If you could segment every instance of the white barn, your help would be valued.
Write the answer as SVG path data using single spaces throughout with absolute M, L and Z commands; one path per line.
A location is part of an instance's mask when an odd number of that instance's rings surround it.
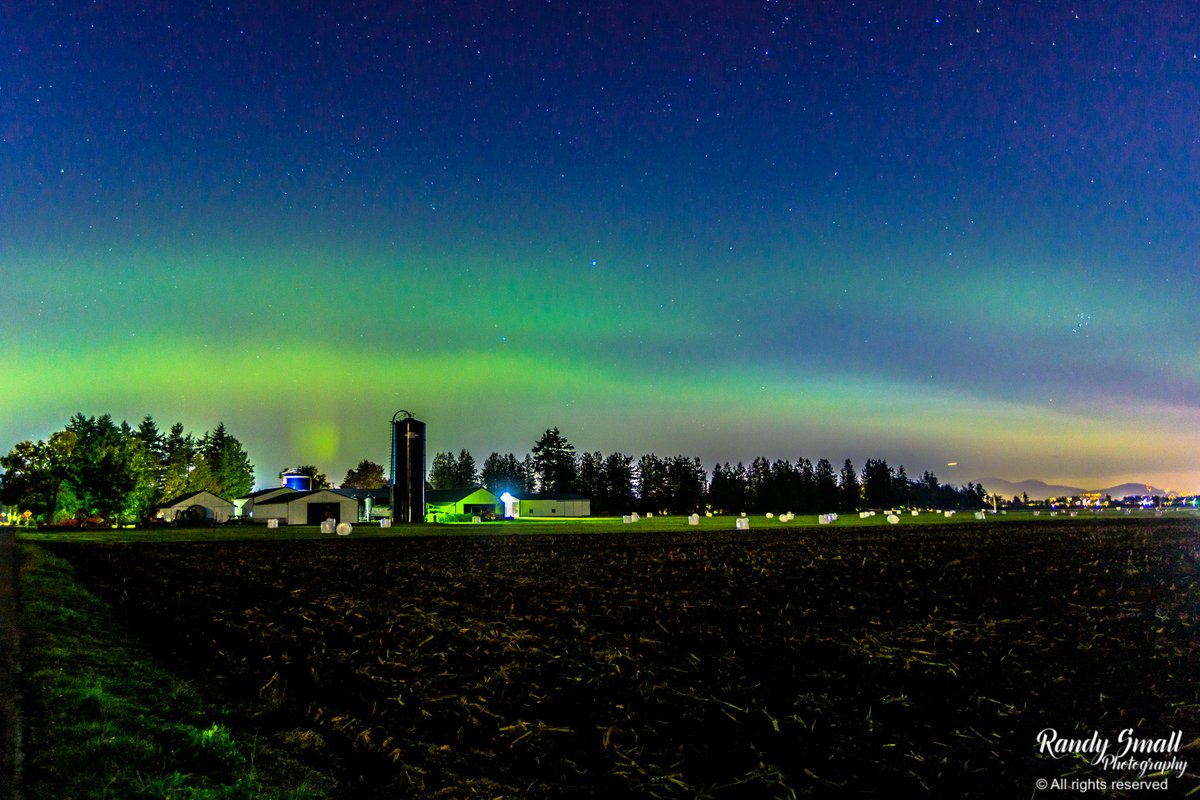
M 199 522 L 206 521 L 222 523 L 234 516 L 234 503 L 205 490 L 201 490 L 176 497 L 160 506 L 158 516 L 168 522 L 181 521 L 188 519 Z
M 355 498 L 330 489 L 295 491 L 274 495 L 265 501 L 255 501 L 252 517 L 257 523 L 277 519 L 281 524 L 296 525 L 318 525 L 326 519 L 332 519 L 336 522 L 357 522 L 359 518 L 359 501 Z

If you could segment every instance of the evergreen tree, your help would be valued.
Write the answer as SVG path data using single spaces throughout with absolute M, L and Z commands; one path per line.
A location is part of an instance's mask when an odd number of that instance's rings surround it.
M 738 462 L 729 474 L 730 476 L 731 495 L 730 500 L 732 506 L 728 509 L 730 513 L 740 514 L 749 511 L 753 500 L 749 472 L 742 462 Z
M 681 455 L 677 455 L 665 461 L 665 482 L 667 490 L 666 505 L 668 512 L 676 514 L 689 514 L 702 509 L 706 487 L 706 474 L 699 458 L 691 458 Z
M 650 453 L 641 457 L 637 463 L 638 486 L 638 498 L 640 505 L 645 511 L 652 512 L 665 510 L 668 502 L 667 476 L 665 463 L 654 454 Z
M 727 512 L 730 506 L 731 484 L 731 468 L 728 462 L 723 465 L 718 462 L 713 469 L 706 497 L 707 504 L 714 510 L 718 512 Z
M 191 434 L 185 434 L 182 423 L 176 422 L 171 428 L 163 444 L 163 464 L 161 482 L 161 496 L 166 500 L 170 500 L 187 492 L 189 476 L 192 469 L 196 448 L 195 442 Z
M 198 450 L 193 455 L 188 468 L 185 491 L 189 493 L 194 492 L 207 491 L 222 497 L 213 466 L 206 455 Z
M 532 454 L 527 453 L 519 463 L 519 473 L 523 483 L 520 491 L 527 493 L 532 493 L 540 490 L 537 486 L 537 475 L 535 462 Z
M 210 475 L 207 488 L 215 494 L 229 500 L 247 495 L 253 487 L 253 466 L 240 442 L 228 432 L 223 423 L 219 422 L 217 427 L 203 436 L 199 449 Z
M 869 459 L 864 464 L 862 475 L 862 494 L 866 508 L 883 509 L 892 508 L 895 504 L 895 476 L 885 460 Z
M 538 492 L 573 492 L 577 489 L 576 456 L 574 447 L 556 427 L 545 431 L 532 448 L 533 473 L 537 480 Z
M 911 484 L 912 502 L 916 507 L 935 508 L 940 505 L 940 484 L 937 477 L 926 469 L 920 479 Z
M 434 490 L 442 490 L 454 488 L 457 481 L 457 460 L 452 452 L 439 452 L 433 458 L 429 474 L 429 481 Z
M 861 484 L 857 472 L 850 459 L 846 459 L 840 475 L 839 490 L 839 510 L 847 512 L 858 510 L 862 505 Z
M 511 491 L 511 487 L 505 486 L 504 457 L 494 450 L 485 460 L 480 471 L 480 479 L 485 488 L 498 496 L 505 491 Z
M 485 487 L 498 496 L 508 492 L 514 495 L 519 495 L 527 491 L 527 484 L 523 464 L 511 453 L 503 455 L 493 451 L 485 460 L 480 476 L 480 480 Z
M 815 499 L 819 513 L 827 513 L 839 508 L 839 499 L 837 477 L 829 460 L 823 458 L 818 461 L 814 470 L 815 488 Z
M 163 483 L 165 472 L 166 437 L 162 434 L 152 416 L 146 415 L 140 423 L 133 436 L 140 449 L 139 458 L 141 465 L 139 470 L 143 475 L 143 485 L 148 474 L 152 486 L 142 486 L 143 501 L 147 511 L 157 506 L 163 499 Z
M 907 475 L 904 466 L 900 465 L 895 475 L 893 494 L 897 505 L 904 507 L 911 505 L 912 499 L 912 489 L 910 480 Z
M 799 491 L 798 484 L 798 474 L 790 462 L 785 460 L 777 460 L 771 464 L 760 490 L 759 510 L 780 513 L 795 509 L 798 504 Z
M 635 478 L 633 457 L 615 451 L 604 460 L 602 480 L 608 504 L 608 510 L 625 513 L 633 510 L 635 503 Z
M 770 481 L 771 469 L 770 461 L 761 456 L 754 459 L 750 465 L 748 477 L 749 490 L 747 501 L 748 511 L 767 511 L 764 505 L 769 499 L 769 490 L 768 485 Z
M 454 488 L 465 488 L 479 485 L 479 477 L 474 459 L 467 449 L 462 449 L 455 464 L 454 475 Z
M 796 510 L 802 513 L 816 513 L 820 510 L 816 500 L 816 477 L 812 462 L 806 458 L 800 458 L 797 463 L 798 498 Z
M 577 472 L 578 478 L 577 485 L 578 491 L 591 499 L 592 510 L 595 515 L 601 509 L 608 509 L 608 499 L 604 484 L 604 455 L 598 451 L 593 452 L 584 452 L 578 457 Z

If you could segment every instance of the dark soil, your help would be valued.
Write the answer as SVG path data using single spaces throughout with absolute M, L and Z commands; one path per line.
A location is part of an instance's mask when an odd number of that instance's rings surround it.
M 1200 734 L 1200 646 L 1198 642 L 1200 532 L 1193 520 L 1072 521 L 973 527 L 767 533 L 482 537 L 55 547 L 76 564 L 78 577 L 117 605 L 176 668 L 201 676 L 211 687 L 259 708 L 247 725 L 270 726 L 339 776 L 346 797 L 816 797 L 927 793 L 943 796 L 1032 796 L 1037 778 L 1123 777 L 1077 759 L 1052 760 L 1037 753 L 1037 732 L 1052 726 L 1063 736 L 1111 735 L 1127 728 L 1155 738 L 1182 729 L 1186 744 Z M 1197 781 L 1184 777 L 1171 788 L 1192 789 Z

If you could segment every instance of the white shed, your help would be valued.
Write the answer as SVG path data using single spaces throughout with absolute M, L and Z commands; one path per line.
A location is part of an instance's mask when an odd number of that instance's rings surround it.
M 294 489 L 287 487 L 274 487 L 268 489 L 260 490 L 233 501 L 235 506 L 235 516 L 249 518 L 254 516 L 253 512 L 255 505 L 265 503 L 269 500 L 282 494 L 295 493 Z
M 159 507 L 159 517 L 168 522 L 188 520 L 198 522 L 212 522 L 223 523 L 234 515 L 234 503 L 205 490 L 180 495 Z
M 303 492 L 297 491 L 275 495 L 264 501 L 255 501 L 253 519 L 258 522 L 274 519 L 289 525 L 317 525 L 329 518 L 337 522 L 357 523 L 359 501 L 355 498 L 330 489 L 322 489 Z
M 590 499 L 581 495 L 572 493 L 537 493 L 520 496 L 514 505 L 515 516 L 523 518 L 530 517 L 581 517 L 590 516 Z

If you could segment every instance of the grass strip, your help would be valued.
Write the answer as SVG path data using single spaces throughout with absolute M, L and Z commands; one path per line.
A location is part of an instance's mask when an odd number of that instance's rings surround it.
M 282 788 L 266 786 L 255 768 L 255 743 L 240 742 L 228 726 L 229 712 L 205 702 L 195 686 L 163 669 L 114 617 L 111 608 L 75 582 L 71 565 L 43 549 L 25 544 L 19 552 L 20 599 L 26 719 L 24 789 L 25 798 L 125 799 L 230 800 L 261 798 L 268 800 L 310 800 L 318 795 L 304 785 Z
M 689 524 L 687 515 L 658 515 L 627 524 L 619 517 L 543 518 L 471 523 L 428 523 L 383 527 L 366 523 L 355 523 L 349 536 L 321 533 L 319 526 L 284 526 L 272 529 L 260 523 L 197 528 L 182 527 L 61 530 L 21 529 L 17 536 L 18 543 L 144 543 L 234 541 L 287 541 L 311 539 L 346 541 L 367 538 L 401 539 L 430 536 L 454 537 L 555 534 L 622 534 L 633 535 L 667 533 L 735 533 L 736 515 L 700 516 L 696 527 Z M 898 524 L 890 525 L 882 513 L 862 519 L 855 513 L 843 513 L 834 524 L 820 525 L 818 515 L 808 514 L 786 521 L 757 514 L 749 516 L 750 532 L 812 533 L 816 531 L 829 536 L 845 530 L 871 530 L 888 535 L 904 534 L 915 528 L 926 529 L 932 526 L 944 526 L 948 531 L 985 532 L 1013 523 L 1087 527 L 1102 524 L 1124 525 L 1156 519 L 1200 519 L 1200 512 L 1187 509 L 1172 509 L 1159 516 L 1153 511 L 1133 511 L 1128 515 L 1121 509 L 1109 509 L 1102 513 L 1084 510 L 1071 517 L 1068 512 L 1044 512 L 1036 516 L 1027 510 L 985 515 L 985 520 L 977 520 L 969 510 L 947 517 L 941 512 L 923 511 L 916 517 L 907 512 L 900 514 Z

